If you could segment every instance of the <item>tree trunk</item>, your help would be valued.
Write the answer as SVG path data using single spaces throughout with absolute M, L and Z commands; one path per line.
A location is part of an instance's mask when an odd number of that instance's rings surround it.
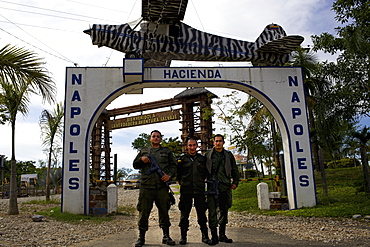
M 314 164 L 316 171 L 318 171 L 320 170 L 319 159 L 319 148 L 317 142 L 317 134 L 315 133 L 313 134 L 312 135 L 312 148 L 313 154 Z M 316 129 L 312 111 L 310 107 L 308 107 L 309 119 L 310 126 L 310 130 L 311 132 Z
M 271 124 L 272 139 L 273 143 L 273 151 L 274 161 L 276 169 L 277 170 L 280 172 L 280 167 L 279 152 L 276 141 L 276 134 L 275 121 L 272 121 Z M 282 174 L 278 174 L 276 175 L 280 175 Z
M 322 151 L 321 148 L 318 152 L 319 156 L 319 163 L 321 176 L 321 180 L 323 191 L 325 196 L 328 196 L 328 189 L 326 181 L 326 173 L 324 164 L 324 160 Z
M 50 172 L 51 164 L 52 148 L 52 144 L 51 144 L 48 157 L 48 161 L 46 177 L 46 201 L 50 201 Z
M 256 160 L 254 154 L 252 157 L 255 168 L 257 173 L 257 177 L 260 178 L 260 173 L 257 166 Z
M 369 196 L 370 194 L 370 183 L 369 170 L 368 159 L 365 147 L 361 147 L 360 150 L 361 154 L 361 158 L 363 170 L 365 183 L 365 191 Z
M 15 215 L 19 214 L 18 206 L 17 201 L 17 176 L 16 169 L 15 150 L 15 121 L 12 121 L 11 125 L 12 131 L 12 148 L 11 167 L 10 186 L 10 194 L 9 205 L 8 214 L 11 215 Z

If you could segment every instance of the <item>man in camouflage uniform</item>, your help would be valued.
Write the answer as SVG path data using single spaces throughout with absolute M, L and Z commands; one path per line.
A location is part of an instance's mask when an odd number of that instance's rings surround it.
M 176 175 L 176 162 L 172 153 L 169 148 L 160 146 L 160 144 L 162 137 L 161 133 L 157 130 L 152 130 L 150 138 L 151 146 L 143 149 L 140 151 L 134 160 L 133 165 L 134 169 L 140 169 L 141 176 L 140 183 L 140 189 L 137 209 L 139 212 L 138 228 L 139 226 L 139 237 L 134 247 L 140 247 L 145 244 L 145 234 L 148 229 L 148 221 L 150 213 L 154 202 L 158 208 L 159 220 L 159 225 L 163 231 L 163 235 L 162 244 L 175 245 L 175 243 L 171 238 L 169 233 L 170 221 L 168 211 L 170 207 L 170 203 L 169 190 L 166 182 Z M 151 164 L 150 160 L 148 156 L 151 156 L 155 158 L 160 168 L 165 175 L 161 178 L 157 172 L 150 172 Z
M 224 142 L 224 138 L 221 134 L 214 135 L 214 147 L 206 153 L 207 162 L 206 165 L 211 178 L 218 180 L 218 190 L 219 194 L 217 200 L 214 195 L 207 195 L 209 215 L 209 226 L 211 230 L 212 237 L 209 245 L 215 245 L 219 242 L 232 243 L 232 239 L 227 238 L 226 233 L 226 225 L 228 222 L 228 210 L 232 205 L 232 191 L 237 188 L 240 176 L 233 153 L 223 148 Z M 217 227 L 219 224 L 219 238 L 217 234 Z M 217 214 L 217 208 L 219 208 L 220 217 Z
M 180 157 L 178 161 L 178 173 L 177 178 L 181 186 L 180 189 L 180 195 L 179 208 L 181 212 L 181 216 L 179 225 L 181 230 L 181 237 L 180 244 L 184 246 L 187 242 L 187 233 L 189 226 L 189 215 L 191 211 L 194 198 L 194 204 L 197 214 L 198 223 L 202 233 L 202 242 L 207 243 L 207 245 L 209 241 L 207 224 L 206 211 L 206 202 L 204 193 L 205 191 L 205 180 L 207 176 L 206 161 L 205 157 L 197 152 L 198 144 L 196 140 L 191 137 L 187 142 L 187 152 Z

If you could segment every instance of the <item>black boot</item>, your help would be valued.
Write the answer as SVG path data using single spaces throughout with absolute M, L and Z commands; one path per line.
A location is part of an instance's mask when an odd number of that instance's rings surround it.
M 135 247 L 140 247 L 144 245 L 145 243 L 145 235 L 146 231 L 140 230 L 139 234 L 139 238 L 138 239 L 135 243 Z
M 202 236 L 202 242 L 208 244 L 209 244 L 210 240 L 208 236 L 208 229 L 206 226 L 205 228 L 201 228 Z
M 164 227 L 166 228 L 162 228 L 163 232 L 163 236 L 162 243 L 164 244 L 171 245 L 175 245 L 175 243 L 171 238 L 169 234 L 169 227 Z
M 181 228 L 181 234 L 180 245 L 186 245 L 187 243 L 187 233 L 188 229 L 186 228 Z
M 221 225 L 219 228 L 219 240 L 220 242 L 231 243 L 233 242 L 233 240 L 228 238 L 227 237 L 225 233 L 226 229 L 226 225 Z
M 208 245 L 215 245 L 219 243 L 219 241 L 217 233 L 217 228 L 211 228 L 211 233 L 212 237 L 210 241 L 209 240 Z

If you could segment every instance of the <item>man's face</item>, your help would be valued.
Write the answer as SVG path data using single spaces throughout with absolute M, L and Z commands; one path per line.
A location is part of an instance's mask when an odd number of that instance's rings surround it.
M 217 151 L 221 151 L 223 148 L 224 142 L 222 137 L 217 136 L 216 138 L 215 136 L 214 142 L 214 146 Z
M 189 140 L 187 143 L 187 149 L 189 154 L 191 155 L 195 155 L 197 151 L 198 143 L 194 140 Z
M 150 137 L 150 142 L 155 145 L 159 145 L 162 139 L 162 138 L 160 134 L 160 133 L 157 132 L 153 132 Z

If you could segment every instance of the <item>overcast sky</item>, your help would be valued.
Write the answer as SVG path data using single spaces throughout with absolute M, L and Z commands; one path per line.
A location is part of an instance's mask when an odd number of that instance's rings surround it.
M 66 67 L 79 66 L 121 66 L 124 54 L 109 48 L 102 48 L 92 45 L 90 37 L 82 32 L 94 24 L 122 24 L 140 19 L 141 13 L 141 0 L 107 0 L 103 1 L 87 0 L 0 0 L 0 47 L 9 44 L 24 47 L 37 53 L 45 62 L 45 66 L 52 75 L 58 88 L 57 98 L 58 102 L 64 101 L 64 91 Z M 325 0 L 308 0 L 304 1 L 290 0 L 267 0 L 263 1 L 241 0 L 228 1 L 224 0 L 189 0 L 184 20 L 186 24 L 203 31 L 217 35 L 254 42 L 266 25 L 273 23 L 281 25 L 289 35 L 302 35 L 305 39 L 302 45 L 306 47 L 313 44 L 309 36 L 325 32 L 334 33 L 334 29 L 337 25 L 334 19 L 334 13 L 330 9 L 333 1 Z M 42 110 L 47 109 L 51 110 L 55 106 L 43 105 L 40 97 L 33 97 L 28 116 L 24 117 L 19 114 L 16 126 L 16 159 L 21 161 L 46 159 L 46 155 L 42 150 L 38 121 Z M 174 137 L 180 135 L 178 121 L 112 131 L 112 154 L 118 153 L 118 166 L 132 168 L 132 161 L 137 152 L 131 149 L 131 142 L 141 133 L 147 133 L 154 129 L 160 129 L 165 137 Z M 171 98 L 184 89 L 144 89 L 144 95 L 122 96 L 113 102 L 107 109 Z M 10 125 L 0 126 L 0 153 L 10 158 L 11 152 L 11 134 Z M 229 90 L 213 88 L 209 90 L 219 96 L 226 94 Z M 335 58 L 319 52 L 319 60 L 333 60 Z M 174 66 L 189 66 L 190 62 L 174 62 Z M 222 125 L 216 124 L 216 133 Z M 223 61 L 220 65 L 227 66 Z

